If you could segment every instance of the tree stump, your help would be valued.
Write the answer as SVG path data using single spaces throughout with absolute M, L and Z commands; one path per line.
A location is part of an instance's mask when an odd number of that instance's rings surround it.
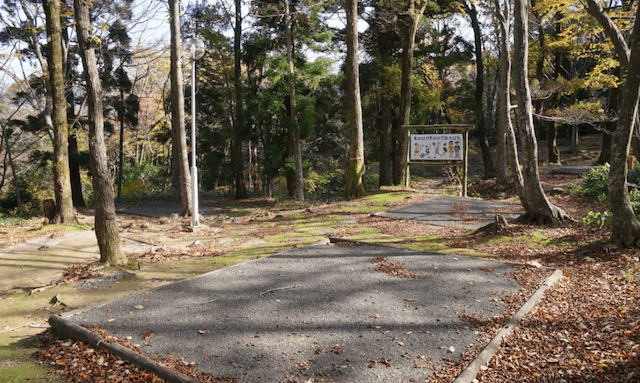
M 54 219 L 56 210 L 55 201 L 52 199 L 48 199 L 43 201 L 43 208 L 44 214 L 48 221 L 48 222 L 52 222 Z
M 495 222 L 486 225 L 478 229 L 471 234 L 477 236 L 492 236 L 503 231 L 504 229 L 508 227 L 508 223 L 503 215 L 497 213 L 494 217 Z

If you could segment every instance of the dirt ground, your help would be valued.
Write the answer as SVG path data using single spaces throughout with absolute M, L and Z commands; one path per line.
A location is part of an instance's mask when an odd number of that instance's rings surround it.
M 221 212 L 203 219 L 205 228 L 194 232 L 186 230 L 190 220 L 174 217 L 165 219 L 130 216 L 119 216 L 120 233 L 127 252 L 134 261 L 128 268 L 99 268 L 90 210 L 80 211 L 77 216 L 83 224 L 76 227 L 43 226 L 39 219 L 27 226 L 0 226 L 0 375 L 12 382 L 41 381 L 149 381 L 154 377 L 94 350 L 88 354 L 86 345 L 43 337 L 41 346 L 39 336 L 50 315 L 114 298 L 241 262 L 266 256 L 333 236 L 416 249 L 471 254 L 518 262 L 537 262 L 562 269 L 564 276 L 504 342 L 498 353 L 476 378 L 482 382 L 640 381 L 638 322 L 638 249 L 617 249 L 608 242 L 609 229 L 586 226 L 578 222 L 555 228 L 513 224 L 492 236 L 475 235 L 455 226 L 446 231 L 429 229 L 424 224 L 376 217 L 375 212 L 401 206 L 441 194 L 455 195 L 458 191 L 445 175 L 434 170 L 417 179 L 411 190 L 389 189 L 358 200 L 326 204 L 283 202 L 267 198 L 257 198 L 239 202 L 227 199 L 202 201 Z M 581 196 L 567 192 L 567 184 L 580 182 L 581 176 L 552 174 L 552 166 L 542 166 L 541 171 L 542 182 L 552 201 L 578 221 L 590 211 L 603 211 L 607 207 Z M 471 177 L 470 196 L 516 201 L 512 190 L 497 189 L 494 181 Z M 469 348 L 460 360 L 452 360 L 434 373 L 431 382 L 450 382 L 478 353 L 479 349 Z M 598 138 L 584 140 L 585 151 L 577 156 L 562 153 L 564 164 L 591 164 L 597 154 Z M 502 319 L 464 318 L 485 337 L 491 337 L 510 315 L 508 310 Z M 197 367 L 176 360 L 163 362 L 186 373 L 196 374 Z M 533 275 L 520 275 L 521 286 L 532 286 L 540 282 Z M 200 377 L 205 381 L 234 381 L 229 377 Z M 100 275 L 117 275 L 117 281 L 99 280 Z

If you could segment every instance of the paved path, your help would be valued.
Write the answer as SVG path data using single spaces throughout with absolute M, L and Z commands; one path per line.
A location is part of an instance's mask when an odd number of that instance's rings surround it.
M 477 341 L 478 334 L 458 317 L 465 313 L 491 318 L 504 310 L 502 296 L 519 291 L 519 285 L 508 277 L 515 265 L 489 260 L 371 245 L 359 246 L 315 245 L 295 249 L 112 301 L 87 310 L 72 313 L 68 320 L 89 326 L 97 325 L 122 338 L 131 337 L 133 343 L 142 345 L 141 352 L 161 358 L 182 358 L 217 376 L 235 376 L 242 382 L 277 382 L 292 378 L 306 381 L 312 377 L 317 381 L 354 382 L 395 382 L 424 381 L 432 372 L 430 368 L 444 364 L 443 358 L 459 358 L 464 348 Z M 372 258 L 381 256 L 389 257 L 388 262 L 402 262 L 422 279 L 401 279 L 376 270 Z M 370 367 L 372 361 L 378 361 L 377 367 Z
M 525 212 L 522 209 L 521 205 L 496 201 L 457 197 L 436 197 L 377 214 L 383 217 L 406 220 L 413 220 L 425 222 L 436 227 L 446 227 L 450 225 L 456 225 L 463 226 L 471 230 L 477 229 L 487 224 L 494 222 L 494 218 L 495 214 L 503 214 L 508 221 L 514 220 Z

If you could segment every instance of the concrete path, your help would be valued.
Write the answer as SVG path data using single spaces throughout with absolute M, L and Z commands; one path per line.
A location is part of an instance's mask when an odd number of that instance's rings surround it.
M 390 210 L 377 214 L 380 216 L 390 218 L 425 222 L 436 227 L 446 227 L 452 225 L 457 225 L 465 227 L 470 230 L 474 230 L 493 222 L 495 214 L 503 214 L 508 221 L 514 220 L 524 213 L 521 206 L 522 205 L 495 201 L 456 197 L 435 197 L 399 208 Z
M 195 363 L 198 368 L 218 376 L 235 376 L 242 382 L 277 382 L 289 379 L 343 382 L 398 382 L 423 381 L 432 373 L 431 369 L 444 364 L 443 358 L 457 359 L 467 346 L 477 341 L 478 335 L 459 315 L 467 313 L 490 319 L 504 311 L 503 296 L 521 289 L 508 275 L 517 266 L 489 260 L 371 245 L 358 246 L 316 245 L 294 249 L 274 256 L 249 262 L 67 314 L 68 320 L 91 327 L 96 325 L 141 346 L 141 352 L 160 358 L 176 358 Z M 406 264 L 407 269 L 419 275 L 421 279 L 401 279 L 377 270 L 373 258 L 385 256 L 390 262 Z

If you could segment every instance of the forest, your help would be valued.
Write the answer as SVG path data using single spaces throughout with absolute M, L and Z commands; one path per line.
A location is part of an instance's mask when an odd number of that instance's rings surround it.
M 638 7 L 632 2 L 493 0 L 317 1 L 313 0 L 181 3 L 177 0 L 65 2 L 5 0 L 0 13 L 0 39 L 3 49 L 2 77 L 0 210 L 2 215 L 40 215 L 45 200 L 52 200 L 51 223 L 73 223 L 73 207 L 94 206 L 101 253 L 117 253 L 114 202 L 161 198 L 181 201 L 184 215 L 192 213 L 190 151 L 195 148 L 199 176 L 196 180 L 201 195 L 233 195 L 237 200 L 261 194 L 280 198 L 330 200 L 355 198 L 380 187 L 411 184 L 407 165 L 408 135 L 405 125 L 472 124 L 471 150 L 481 154 L 484 179 L 494 179 L 498 188 L 515 189 L 529 222 L 558 225 L 573 219 L 551 203 L 540 185 L 538 163 L 562 163 L 557 140 L 570 140 L 572 151 L 581 151 L 580 134 L 602 135 L 599 164 L 609 164 L 608 187 L 613 242 L 632 247 L 640 237 L 640 225 L 633 210 L 638 192 L 627 181 L 630 154 L 640 155 L 636 121 L 640 82 L 640 39 L 640 26 L 634 22 Z M 192 60 L 182 44 L 191 37 L 203 41 L 205 52 L 200 60 Z M 539 158 L 538 140 L 547 145 L 548 158 Z M 198 127 L 195 144 L 188 135 L 192 121 Z M 196 82 L 195 99 L 191 97 L 192 84 Z

